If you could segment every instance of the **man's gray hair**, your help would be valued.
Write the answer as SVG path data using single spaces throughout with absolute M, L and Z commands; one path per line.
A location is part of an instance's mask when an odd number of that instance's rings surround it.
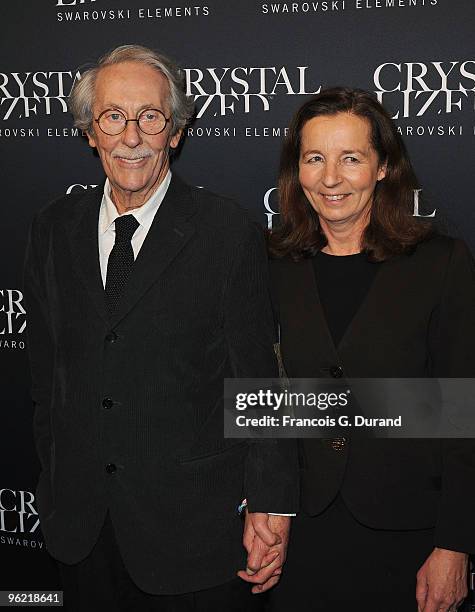
M 97 65 L 83 72 L 80 80 L 75 83 L 69 98 L 69 108 L 74 118 L 74 125 L 84 131 L 91 131 L 93 123 L 93 106 L 95 85 L 98 73 L 104 67 L 125 62 L 136 62 L 149 65 L 165 76 L 169 86 L 169 96 L 168 100 L 172 123 L 171 136 L 175 135 L 179 130 L 184 128 L 193 116 L 194 110 L 194 102 L 186 93 L 184 74 L 171 59 L 148 48 L 137 45 L 122 45 L 109 52 L 100 58 Z

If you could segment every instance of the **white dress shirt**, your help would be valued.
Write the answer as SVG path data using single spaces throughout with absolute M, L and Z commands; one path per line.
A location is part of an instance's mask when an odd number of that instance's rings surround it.
M 98 233 L 99 253 L 101 274 L 104 288 L 106 283 L 107 267 L 109 256 L 115 242 L 115 220 L 120 216 L 111 198 L 111 189 L 109 180 L 107 179 L 104 186 L 104 191 L 99 214 Z M 133 214 L 139 225 L 132 238 L 131 242 L 134 255 L 134 259 L 136 259 L 151 226 L 154 218 L 167 192 L 171 179 L 171 172 L 169 169 L 167 175 L 158 188 L 146 202 L 141 206 L 123 214 L 126 215 Z

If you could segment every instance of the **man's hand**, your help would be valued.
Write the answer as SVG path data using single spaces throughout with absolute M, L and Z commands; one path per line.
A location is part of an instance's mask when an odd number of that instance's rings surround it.
M 453 612 L 459 607 L 467 595 L 467 576 L 468 558 L 467 554 L 439 548 L 435 548 L 418 571 L 417 576 L 416 597 L 418 605 L 418 612 Z
M 263 593 L 278 583 L 286 555 L 291 519 L 285 516 L 269 515 L 265 513 L 251 513 L 246 510 L 246 514 L 243 541 L 244 546 L 248 553 L 247 566 L 246 571 L 240 570 L 237 575 L 244 580 L 253 584 L 252 593 Z

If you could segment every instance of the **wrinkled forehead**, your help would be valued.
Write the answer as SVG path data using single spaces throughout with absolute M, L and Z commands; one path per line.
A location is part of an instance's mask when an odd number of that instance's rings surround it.
M 135 111 L 140 108 L 149 107 L 157 108 L 169 112 L 169 87 L 167 79 L 159 70 L 151 66 L 137 62 L 125 62 L 111 65 L 99 69 L 96 79 L 94 91 L 94 110 L 100 110 L 110 107 L 117 107 L 127 111 Z

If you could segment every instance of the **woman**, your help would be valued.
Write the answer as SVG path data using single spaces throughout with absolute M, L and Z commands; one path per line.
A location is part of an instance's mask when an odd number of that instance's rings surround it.
M 340 378 L 473 377 L 475 372 L 475 288 L 473 259 L 463 242 L 437 235 L 428 222 L 412 216 L 416 179 L 404 146 L 388 113 L 370 94 L 360 90 L 333 87 L 306 102 L 294 116 L 282 154 L 279 184 L 281 226 L 271 237 L 273 287 L 280 324 L 282 357 L 288 377 Z M 272 612 L 295 610 L 300 612 L 358 610 L 385 612 L 456 610 L 467 590 L 467 553 L 475 551 L 475 459 L 474 444 L 471 440 L 360 439 L 301 440 L 301 510 L 293 525 L 287 561 L 280 584 L 270 594 Z

